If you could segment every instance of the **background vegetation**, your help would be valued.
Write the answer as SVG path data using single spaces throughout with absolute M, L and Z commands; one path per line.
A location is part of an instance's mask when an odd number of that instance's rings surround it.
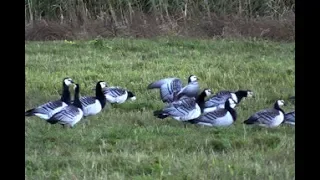
M 294 32 L 295 18 L 294 14 L 295 8 L 295 4 L 294 0 L 169 0 L 70 0 L 66 1 L 62 0 L 25 0 L 25 18 L 26 40 L 42 40 L 81 39 L 96 38 L 97 36 L 106 37 L 145 37 L 168 36 L 177 36 L 207 38 L 228 37 L 253 37 L 267 39 L 286 41 L 293 41 L 295 37 Z

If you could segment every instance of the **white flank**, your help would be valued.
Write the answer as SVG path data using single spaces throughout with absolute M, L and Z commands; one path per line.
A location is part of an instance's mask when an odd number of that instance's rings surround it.
M 95 115 L 99 113 L 102 109 L 101 105 L 99 101 L 99 100 L 96 99 L 94 104 L 91 104 L 85 107 L 84 108 L 84 116 Z
M 278 115 L 273 119 L 271 124 L 268 126 L 273 127 L 277 127 L 278 126 L 283 122 L 284 118 L 284 114 L 280 111 L 279 110 L 279 115 Z
M 80 121 L 83 116 L 83 111 L 79 108 L 78 107 L 79 112 L 80 113 L 73 118 L 73 122 L 71 124 L 72 127 Z

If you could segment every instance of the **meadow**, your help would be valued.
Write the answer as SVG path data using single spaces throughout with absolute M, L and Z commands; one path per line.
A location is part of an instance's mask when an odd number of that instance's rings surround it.
M 85 180 L 126 179 L 140 180 L 167 179 L 177 180 L 182 179 L 295 179 L 295 131 L 294 126 L 285 125 L 272 129 L 250 126 L 245 126 L 241 123 L 253 113 L 261 109 L 272 107 L 276 99 L 283 99 L 289 104 L 283 108 L 286 112 L 294 109 L 294 105 L 287 100 L 294 95 L 295 63 L 294 43 L 275 42 L 249 39 L 245 40 L 227 39 L 206 40 L 169 38 L 138 39 L 122 38 L 115 38 L 106 40 L 76 41 L 26 42 L 25 49 L 26 56 L 25 65 L 26 82 L 25 87 L 25 106 L 26 110 L 51 100 L 60 99 L 63 77 L 70 77 L 81 86 L 80 95 L 94 95 L 93 89 L 97 81 L 104 80 L 111 86 L 121 86 L 133 91 L 138 99 L 114 106 L 108 105 L 99 115 L 88 118 L 89 124 L 81 122 L 72 129 L 63 128 L 59 125 L 51 125 L 36 117 L 25 118 L 25 167 L 26 179 L 81 179 Z M 163 107 L 158 90 L 147 90 L 147 84 L 165 77 L 179 77 L 186 83 L 190 74 L 198 75 L 201 88 L 209 88 L 215 93 L 221 90 L 251 89 L 255 94 L 255 98 L 243 100 L 237 108 L 238 118 L 234 125 L 224 128 L 203 127 L 190 124 L 185 128 L 182 123 L 171 119 L 160 120 L 153 117 L 153 111 Z

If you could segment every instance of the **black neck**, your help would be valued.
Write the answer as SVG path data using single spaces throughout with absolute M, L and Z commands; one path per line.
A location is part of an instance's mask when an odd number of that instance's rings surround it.
M 285 114 L 283 110 L 284 109 L 281 109 L 277 102 L 274 104 L 274 109 L 281 111 L 284 115 Z
M 70 104 L 71 102 L 71 94 L 69 90 L 69 86 L 67 86 L 64 82 L 63 85 L 63 90 L 62 95 L 60 100 L 66 103 L 66 104 Z
M 97 84 L 96 89 L 96 99 L 98 99 L 100 103 L 102 108 L 104 108 L 105 104 L 106 104 L 106 100 L 105 96 L 103 92 L 100 84 Z
M 206 94 L 204 90 L 200 95 L 198 95 L 197 99 L 196 97 L 196 102 L 199 106 L 201 110 L 201 113 L 203 113 L 205 102 L 205 100 Z
M 82 105 L 80 101 L 79 91 L 77 88 L 75 91 L 73 105 L 81 109 L 82 109 Z
M 234 121 L 238 120 L 237 119 L 237 114 L 235 110 L 236 109 L 233 109 L 230 105 L 230 103 L 228 99 L 225 104 L 225 109 L 230 112 L 231 115 Z
M 238 101 L 236 102 L 237 104 L 241 102 L 240 101 L 244 98 L 242 97 L 246 97 L 247 96 L 247 92 L 242 90 L 238 90 L 240 91 L 235 92 L 235 94 L 237 97 Z

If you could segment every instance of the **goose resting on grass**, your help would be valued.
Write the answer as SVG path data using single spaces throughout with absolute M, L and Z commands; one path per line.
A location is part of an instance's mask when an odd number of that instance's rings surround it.
M 235 122 L 237 118 L 237 114 L 235 110 L 235 109 L 232 108 L 232 105 L 234 102 L 232 98 L 228 98 L 226 102 L 225 103 L 224 108 L 219 108 L 213 111 L 206 113 L 203 114 L 199 117 L 193 120 L 187 121 L 190 122 L 192 124 L 197 124 L 207 126 L 213 126 L 218 127 L 225 126 L 229 126 Z
M 280 107 L 284 105 L 285 105 L 284 100 L 278 100 L 274 103 L 274 107 L 270 109 L 261 110 L 257 112 L 244 121 L 244 124 L 250 125 L 255 124 L 257 124 L 264 127 L 270 127 L 270 128 L 279 126 L 284 120 L 284 112 Z
M 65 107 L 71 104 L 71 97 L 69 89 L 69 86 L 74 83 L 72 79 L 68 77 L 67 77 L 63 79 L 63 91 L 60 100 L 52 101 L 46 103 L 35 108 L 28 110 L 25 112 L 25 116 L 36 116 L 43 119 L 47 120 L 50 119 L 51 116 L 60 111 Z
M 169 117 L 171 117 L 179 121 L 188 121 L 192 119 L 194 119 L 200 116 L 201 115 L 205 97 L 211 95 L 211 90 L 209 89 L 205 89 L 197 98 L 184 96 L 180 99 L 171 103 L 169 103 L 166 107 L 161 110 L 154 111 L 154 116 L 159 117 L 157 118 L 163 119 Z
M 62 125 L 64 126 L 62 127 L 68 126 L 72 128 L 73 128 L 75 124 L 76 124 L 82 119 L 83 115 L 82 107 L 81 103 L 79 99 L 79 94 L 80 88 L 79 84 L 75 84 L 75 88 L 74 101 L 72 104 L 67 106 L 57 113 L 52 116 L 49 120 L 47 120 L 50 124 L 54 124 L 58 123 Z
M 236 108 L 234 107 L 239 104 L 244 97 L 250 97 L 248 98 L 254 97 L 253 92 L 250 90 L 239 90 L 234 92 L 230 91 L 221 91 L 216 94 L 210 98 L 205 102 L 205 107 L 204 112 L 209 112 L 214 110 L 218 108 L 224 108 L 225 102 L 226 102 L 228 98 L 233 98 L 231 99 L 235 102 L 233 103 L 232 104 L 232 108 Z
M 182 94 L 189 97 L 197 97 L 199 92 L 200 88 L 198 81 L 198 77 L 194 75 L 190 75 L 188 79 L 188 83 L 184 88 L 183 86 L 183 82 L 178 78 L 167 78 L 156 81 L 148 85 L 148 89 L 160 89 L 160 96 L 163 102 L 165 103 L 169 103 L 173 102 L 176 98 L 173 96 L 178 96 L 178 97 L 182 96 Z
M 123 88 L 119 87 L 105 87 L 104 89 L 103 87 L 103 92 L 106 98 L 106 100 L 112 104 L 121 104 L 125 102 L 126 100 L 130 99 L 134 101 L 136 98 L 135 94 L 131 91 L 129 91 Z

